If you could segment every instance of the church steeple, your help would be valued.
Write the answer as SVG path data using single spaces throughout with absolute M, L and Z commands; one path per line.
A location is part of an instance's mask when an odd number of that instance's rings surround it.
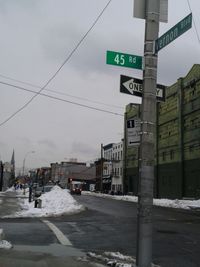
M 11 160 L 12 170 L 14 174 L 15 172 L 15 157 L 14 148 L 13 151 Z
M 13 151 L 11 161 L 11 163 L 14 167 L 15 163 L 15 159 L 14 148 Z

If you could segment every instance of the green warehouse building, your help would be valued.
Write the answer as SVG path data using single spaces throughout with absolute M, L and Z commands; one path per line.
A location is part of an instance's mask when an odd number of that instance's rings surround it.
M 155 158 L 155 172 L 154 197 L 171 198 L 200 198 L 200 65 L 195 64 L 189 72 L 184 78 L 179 78 L 175 84 L 166 88 L 166 97 L 165 102 L 157 102 L 157 131 L 155 141 L 156 145 Z M 129 147 L 128 140 L 128 135 L 127 122 L 132 119 L 139 120 L 140 116 L 140 105 L 130 104 L 126 107 L 124 129 L 125 127 L 124 146 L 124 192 L 137 195 L 138 187 L 138 165 L 139 143 Z

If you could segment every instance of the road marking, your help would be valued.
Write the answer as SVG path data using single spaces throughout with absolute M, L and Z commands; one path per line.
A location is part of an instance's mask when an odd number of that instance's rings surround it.
M 54 233 L 61 244 L 65 246 L 72 246 L 72 244 L 68 238 L 52 223 L 47 220 L 42 220 Z

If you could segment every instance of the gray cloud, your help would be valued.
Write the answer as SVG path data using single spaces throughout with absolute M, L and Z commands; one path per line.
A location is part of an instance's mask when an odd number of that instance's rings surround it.
M 39 139 L 38 144 L 47 148 L 48 149 L 52 150 L 57 149 L 57 145 L 51 140 L 47 139 L 42 139 L 44 140 L 40 140 Z
M 86 156 L 84 157 L 86 158 L 91 157 L 95 157 L 98 152 L 96 149 L 91 146 L 91 145 L 80 142 L 73 142 L 71 146 L 71 150 L 70 153 L 74 155 L 76 158 L 79 154 L 82 157 Z

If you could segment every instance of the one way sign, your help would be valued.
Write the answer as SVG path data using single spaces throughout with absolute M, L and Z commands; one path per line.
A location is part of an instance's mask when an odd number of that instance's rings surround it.
M 120 92 L 133 95 L 136 96 L 142 97 L 143 85 L 143 81 L 140 79 L 138 79 L 122 75 L 120 75 Z M 165 101 L 165 90 L 166 86 L 158 84 L 157 83 L 156 94 L 157 101 Z

